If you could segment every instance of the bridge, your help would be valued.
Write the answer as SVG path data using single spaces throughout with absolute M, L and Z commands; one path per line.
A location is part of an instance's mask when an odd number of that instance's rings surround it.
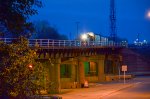
M 88 42 L 77 40 L 62 40 L 42 39 L 28 39 L 29 43 L 28 43 L 30 47 L 37 47 L 38 49 L 37 53 L 39 54 L 38 62 L 40 60 L 46 70 L 43 73 L 44 77 L 43 81 L 45 85 L 44 85 L 48 92 L 60 93 L 62 88 L 79 88 L 84 87 L 84 83 L 86 79 L 89 82 L 100 82 L 116 80 L 118 79 L 119 68 L 122 64 L 122 57 L 120 52 L 122 49 L 127 47 L 127 44 L 123 43 L 103 42 L 98 42 L 92 41 Z M 19 39 L 9 38 L 0 38 L 0 41 L 9 44 L 18 40 Z M 49 88 L 50 85 L 47 83 L 51 81 L 55 84 L 50 87 Z
M 31 47 L 37 47 L 39 50 L 36 52 L 39 54 L 39 58 L 42 59 L 56 58 L 60 57 L 64 58 L 64 57 L 66 58 L 82 56 L 88 56 L 101 54 L 102 55 L 108 54 L 106 55 L 113 54 L 119 54 L 120 50 L 120 49 L 125 48 L 128 46 L 126 43 L 116 43 L 108 41 L 109 42 L 95 41 L 89 41 L 87 42 L 79 40 L 62 40 L 44 39 L 28 39 L 29 45 Z M 19 40 L 20 39 L 12 38 L 0 38 L 0 42 L 1 41 L 7 44 L 10 44 Z
M 53 49 L 62 48 L 82 48 L 80 47 L 85 48 L 91 48 L 89 47 L 95 48 L 93 47 L 97 48 L 108 47 L 106 48 L 116 47 L 114 48 L 121 47 L 127 47 L 127 44 L 125 43 L 116 43 L 109 41 L 106 42 L 102 41 L 89 41 L 85 42 L 87 41 L 75 40 L 62 40 L 46 39 L 28 39 L 29 43 L 29 46 L 39 46 L 39 47 L 44 49 L 49 48 L 47 49 L 55 48 Z M 0 42 L 1 41 L 7 44 L 10 44 L 18 39 L 15 38 L 0 38 Z
M 66 57 L 72 57 L 85 56 L 89 56 L 99 54 L 104 54 L 102 55 L 109 54 L 118 54 L 120 49 L 125 48 L 128 46 L 126 43 L 116 43 L 108 41 L 109 42 L 95 41 L 89 41 L 87 42 L 79 40 L 62 40 L 44 39 L 28 39 L 29 45 L 31 47 L 37 47 L 39 50 L 36 52 L 40 55 L 39 56 L 40 59 L 44 58 L 49 58 Z M 0 38 L 0 42 L 1 41 L 7 44 L 10 44 L 19 40 L 20 39 L 12 38 Z

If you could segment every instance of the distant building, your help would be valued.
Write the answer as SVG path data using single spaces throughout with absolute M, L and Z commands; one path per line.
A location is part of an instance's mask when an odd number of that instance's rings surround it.
M 134 42 L 134 45 L 139 46 L 143 46 L 148 44 L 148 41 L 147 40 L 139 41 L 137 38 Z

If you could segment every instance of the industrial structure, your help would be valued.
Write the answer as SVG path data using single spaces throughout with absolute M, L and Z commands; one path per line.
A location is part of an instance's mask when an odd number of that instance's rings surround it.
M 116 24 L 116 13 L 115 0 L 110 0 L 110 40 L 114 41 L 115 43 L 117 39 L 117 35 Z

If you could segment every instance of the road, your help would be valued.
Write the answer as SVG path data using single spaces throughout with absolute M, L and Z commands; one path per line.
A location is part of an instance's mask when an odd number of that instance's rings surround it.
M 123 90 L 118 91 L 112 94 L 106 96 L 101 99 L 150 99 L 150 77 L 139 77 L 135 79 L 135 82 L 133 86 L 129 88 L 127 88 Z
M 102 83 L 98 83 L 94 85 L 92 85 L 88 88 L 72 89 L 66 89 L 62 90 L 62 94 L 58 94 L 58 96 L 60 96 L 64 99 L 150 99 L 150 77 L 139 77 L 131 80 L 128 80 L 125 85 L 123 82 L 124 81 L 116 82 Z

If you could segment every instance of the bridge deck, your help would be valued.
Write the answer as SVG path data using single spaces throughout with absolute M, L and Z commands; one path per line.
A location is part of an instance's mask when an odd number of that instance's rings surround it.
M 34 46 L 39 47 L 45 49 L 65 49 L 80 48 L 108 48 L 117 47 L 115 48 L 120 47 L 126 47 L 127 45 L 128 44 L 120 43 L 109 42 L 95 41 L 91 41 L 87 42 L 78 40 L 60 40 L 44 39 L 28 39 L 29 43 L 30 48 L 31 47 L 36 47 Z M 7 44 L 11 44 L 13 42 L 19 40 L 15 38 L 0 38 L 0 41 L 5 42 Z

